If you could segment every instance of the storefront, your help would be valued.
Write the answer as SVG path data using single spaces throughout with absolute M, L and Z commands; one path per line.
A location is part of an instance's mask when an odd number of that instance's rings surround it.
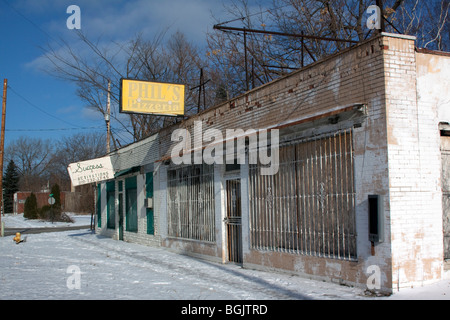
M 370 277 L 377 277 L 380 290 L 389 292 L 402 287 L 437 281 L 445 277 L 443 223 L 448 220 L 441 177 L 446 168 L 442 164 L 447 149 L 441 152 L 440 123 L 450 123 L 448 97 L 443 100 L 449 80 L 450 56 L 416 52 L 413 37 L 383 34 L 316 63 L 162 130 L 158 134 L 111 153 L 115 177 L 98 184 L 97 209 L 97 233 L 121 240 L 162 247 L 185 254 L 224 263 L 237 263 L 246 267 L 288 271 L 312 278 L 365 287 Z M 174 130 L 182 130 L 179 137 L 189 137 L 189 141 L 171 140 Z M 434 63 L 436 72 L 431 75 L 425 68 Z M 228 135 L 232 129 L 236 136 Z

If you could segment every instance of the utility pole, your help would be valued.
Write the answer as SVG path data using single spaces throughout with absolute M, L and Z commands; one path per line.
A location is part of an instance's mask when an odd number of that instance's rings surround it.
M 206 92 L 205 88 L 205 84 L 206 84 L 212 80 L 210 79 L 209 79 L 205 81 L 204 78 L 203 68 L 200 68 L 200 81 L 199 85 L 189 89 L 192 91 L 195 90 L 198 88 L 199 90 L 198 96 L 197 113 L 201 112 L 200 111 L 201 101 L 202 91 L 203 93 L 203 102 L 205 109 L 206 107 L 206 96 L 205 92 Z
M 107 113 L 105 114 L 106 128 L 107 126 L 106 149 L 108 155 L 110 152 L 110 88 L 111 82 L 112 81 L 108 80 L 108 84 L 107 101 Z
M 0 149 L 0 171 L 1 175 L 0 180 L 0 229 L 0 236 L 2 237 L 4 236 L 4 232 L 3 223 L 1 219 L 2 215 L 4 216 L 3 195 L 3 171 L 4 149 L 4 140 L 5 130 L 6 108 L 7 85 L 7 79 L 4 79 L 3 93 L 2 106 L 2 121 L 1 126 Z

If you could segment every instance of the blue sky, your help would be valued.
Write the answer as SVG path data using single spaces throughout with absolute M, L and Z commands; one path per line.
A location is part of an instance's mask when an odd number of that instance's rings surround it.
M 67 29 L 66 22 L 70 15 L 66 11 L 69 5 L 78 5 L 81 10 L 81 28 L 90 40 L 102 39 L 102 41 L 127 41 L 139 32 L 150 38 L 163 29 L 169 27 L 169 34 L 181 30 L 189 40 L 194 42 L 200 47 L 205 45 L 205 32 L 211 30 L 215 21 L 212 16 L 219 17 L 223 22 L 227 17 L 224 11 L 222 1 L 216 0 L 171 0 L 167 1 L 139 0 L 123 1 L 111 0 L 0 0 L 0 79 L 3 88 L 3 79 L 8 79 L 6 125 L 5 146 L 22 135 L 54 140 L 80 132 L 105 132 L 105 125 L 102 115 L 91 112 L 76 95 L 76 87 L 70 83 L 54 77 L 43 71 L 47 66 L 43 57 L 44 52 L 42 48 L 49 44 L 55 46 L 61 40 L 76 45 L 74 30 Z

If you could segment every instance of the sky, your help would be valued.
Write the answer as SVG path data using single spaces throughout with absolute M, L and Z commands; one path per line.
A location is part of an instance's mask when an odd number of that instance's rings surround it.
M 179 30 L 183 32 L 189 41 L 193 42 L 200 48 L 206 46 L 206 32 L 211 30 L 217 19 L 224 22 L 227 18 L 222 0 L 171 0 L 165 1 L 143 0 L 0 0 L 0 81 L 3 89 L 3 78 L 8 80 L 6 120 L 5 146 L 22 136 L 46 139 L 57 142 L 60 138 L 82 132 L 102 133 L 106 132 L 104 119 L 101 114 L 92 112 L 76 94 L 76 85 L 55 77 L 45 71 L 49 69 L 48 61 L 43 58 L 47 45 L 58 47 L 62 41 L 76 45 L 75 30 L 68 30 L 66 22 L 71 16 L 66 9 L 71 5 L 77 5 L 81 11 L 81 31 L 92 41 L 100 40 L 106 42 L 120 42 L 129 40 L 138 33 L 149 39 L 165 28 L 169 28 L 169 35 Z

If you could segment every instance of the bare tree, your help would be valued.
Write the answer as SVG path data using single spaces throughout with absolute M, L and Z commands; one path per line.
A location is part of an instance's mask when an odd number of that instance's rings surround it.
M 13 160 L 17 167 L 20 178 L 20 190 L 38 192 L 44 187 L 48 185 L 58 184 L 62 190 L 70 190 L 70 181 L 67 168 L 70 163 L 96 158 L 104 155 L 106 151 L 105 142 L 105 135 L 99 134 L 94 134 L 81 133 L 68 137 L 64 137 L 58 141 L 53 141 L 27 137 L 21 137 L 11 142 L 6 149 L 5 157 L 8 161 Z
M 270 6 L 256 6 L 247 0 L 230 0 L 225 7 L 231 17 L 230 21 L 219 23 L 223 25 L 237 24 L 242 31 L 211 31 L 207 36 L 206 58 L 202 59 L 202 50 L 189 43 L 180 31 L 168 37 L 166 28 L 149 40 L 139 35 L 126 42 L 104 42 L 100 39 L 94 42 L 79 31 L 76 45 L 66 43 L 57 49 L 49 45 L 45 54 L 52 66 L 49 73 L 77 84 L 77 94 L 85 101 L 87 106 L 103 116 L 106 112 L 106 97 L 108 80 L 112 81 L 111 96 L 111 119 L 113 148 L 117 149 L 120 145 L 142 139 L 177 121 L 175 117 L 167 117 L 119 113 L 120 78 L 126 78 L 186 84 L 185 110 L 188 116 L 270 81 L 278 77 L 371 37 L 375 32 L 366 28 L 367 9 L 374 1 L 368 0 L 273 0 Z M 417 46 L 450 51 L 449 0 L 385 0 L 382 14 L 386 22 L 386 31 L 403 33 L 417 36 Z M 247 32 L 242 28 L 278 32 L 285 36 Z
M 108 80 L 112 81 L 111 92 L 111 111 L 112 139 L 115 149 L 122 144 L 142 139 L 157 131 L 162 127 L 175 122 L 176 118 L 134 114 L 119 114 L 120 78 L 135 78 L 135 79 L 186 84 L 188 88 L 185 103 L 187 116 L 197 110 L 197 102 L 196 91 L 190 91 L 189 87 L 197 85 L 199 78 L 199 71 L 203 64 L 197 49 L 189 42 L 181 32 L 176 32 L 166 41 L 166 29 L 154 35 L 153 39 L 146 40 L 140 35 L 125 43 L 110 42 L 106 44 L 100 41 L 94 42 L 78 31 L 78 45 L 83 45 L 82 49 L 66 43 L 61 47 L 57 49 L 51 46 L 46 49 L 46 57 L 53 67 L 49 72 L 53 75 L 77 84 L 77 94 L 86 102 L 87 106 L 104 116 L 106 112 L 106 97 Z M 123 142 L 117 145 L 118 140 Z
M 21 137 L 9 144 L 5 151 L 5 158 L 8 161 L 13 160 L 17 167 L 20 177 L 20 190 L 27 191 L 40 191 L 43 185 L 47 183 L 49 177 L 48 170 L 52 164 L 53 152 L 53 148 L 50 140 L 44 140 L 36 138 L 25 137 Z
M 196 47 L 189 43 L 181 32 L 175 32 L 163 46 L 162 39 L 157 37 L 156 41 L 145 41 L 140 37 L 133 40 L 133 46 L 136 47 L 137 54 L 131 59 L 132 64 L 139 67 L 133 75 L 133 78 L 152 81 L 169 82 L 185 84 L 187 88 L 185 92 L 185 114 L 189 116 L 197 112 L 198 106 L 198 99 L 197 92 L 189 89 L 197 86 L 199 79 L 199 73 L 204 63 L 200 58 L 200 55 Z M 142 138 L 158 131 L 160 128 L 174 123 L 176 119 L 172 117 L 141 115 L 130 115 L 131 125 L 136 136 Z
M 105 134 L 99 134 L 79 133 L 74 135 L 62 138 L 62 139 L 55 143 L 54 153 L 52 159 L 52 163 L 48 169 L 49 180 L 53 183 L 57 183 L 61 188 L 63 190 L 70 190 L 70 179 L 67 170 L 68 165 L 71 163 L 97 158 L 105 155 L 106 151 L 105 140 Z
M 413 1 L 399 1 L 398 6 L 394 6 L 392 9 L 388 7 L 385 15 L 389 17 L 396 29 L 402 33 L 417 36 L 417 46 L 437 50 L 450 50 L 450 29 L 449 25 L 450 19 L 449 15 L 450 5 L 450 0 L 437 0 L 425 1 L 415 0 Z
M 372 36 L 375 32 L 366 27 L 366 21 L 369 16 L 366 9 L 376 1 L 369 0 L 273 0 L 272 5 L 266 8 L 250 8 L 248 0 L 233 0 L 226 8 L 232 19 L 219 25 L 232 25 L 247 29 L 257 29 L 261 31 L 274 31 L 285 36 L 239 31 L 216 31 L 208 33 L 208 56 L 213 75 L 216 71 L 224 76 L 215 85 L 224 88 L 230 96 L 235 96 L 246 90 L 249 82 L 256 85 L 267 82 L 288 72 L 318 60 Z M 429 1 L 417 0 L 385 0 L 382 14 L 385 21 L 386 31 L 417 36 L 417 46 L 440 50 L 450 50 L 449 0 L 433 0 Z

